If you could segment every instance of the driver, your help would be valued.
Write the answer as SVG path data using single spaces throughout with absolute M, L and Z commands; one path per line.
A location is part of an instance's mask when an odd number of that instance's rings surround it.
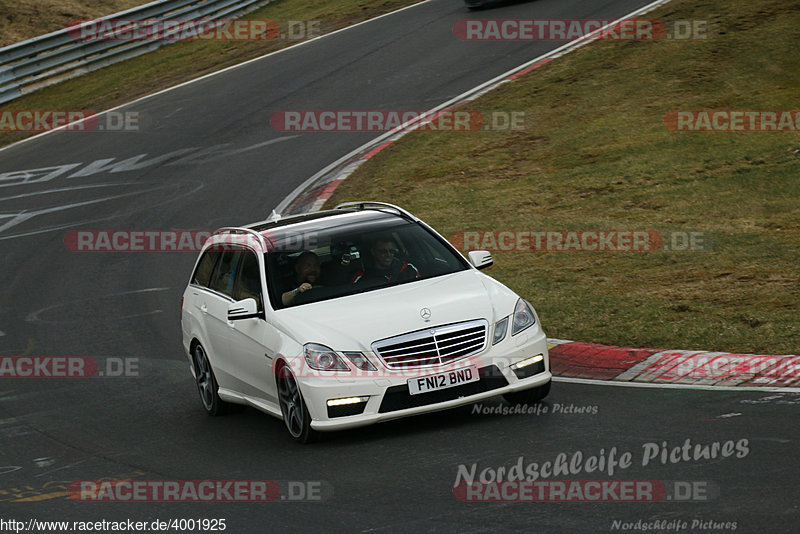
M 320 278 L 320 264 L 318 256 L 313 251 L 305 251 L 298 257 L 294 267 L 295 275 L 294 279 L 289 281 L 287 289 L 282 295 L 281 299 L 284 306 L 290 305 L 298 294 L 313 288 L 313 284 L 317 284 Z

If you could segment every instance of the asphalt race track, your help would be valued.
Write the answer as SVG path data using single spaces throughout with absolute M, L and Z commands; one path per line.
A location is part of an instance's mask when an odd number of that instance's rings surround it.
M 648 2 L 537 0 L 471 13 L 457 0 L 431 1 L 125 106 L 142 118 L 140 132 L 65 132 L 46 135 L 0 151 L 0 285 L 0 356 L 86 356 L 98 361 L 105 377 L 0 380 L 0 514 L 1 518 L 82 521 L 118 520 L 225 519 L 228 532 L 388 531 L 563 532 L 632 531 L 637 521 L 657 531 L 739 532 L 796 532 L 800 525 L 796 412 L 800 397 L 791 393 L 642 388 L 556 383 L 549 397 L 535 413 L 502 413 L 510 407 L 498 397 L 484 404 L 333 434 L 309 447 L 294 444 L 279 421 L 252 409 L 218 419 L 205 416 L 180 345 L 180 299 L 196 253 L 81 253 L 68 250 L 64 240 L 71 230 L 130 230 L 211 229 L 261 220 L 305 178 L 377 135 L 373 133 L 284 133 L 270 127 L 270 117 L 280 110 L 343 109 L 426 110 L 563 43 L 553 42 L 462 42 L 452 35 L 453 24 L 464 18 L 588 19 L 621 17 Z M 497 470 L 574 458 L 582 454 L 568 473 L 541 475 L 541 480 L 653 481 L 667 492 L 656 502 L 465 502 L 453 492 L 458 476 L 471 471 L 491 477 Z M 70 482 L 103 479 L 166 480 L 276 480 L 282 493 L 271 503 L 193 503 L 77 502 L 64 496 Z M 607 468 L 613 451 L 618 456 L 628 453 L 631 465 Z M 586 458 L 595 456 L 607 466 L 588 473 Z M 114 376 L 120 362 L 132 365 L 127 376 Z

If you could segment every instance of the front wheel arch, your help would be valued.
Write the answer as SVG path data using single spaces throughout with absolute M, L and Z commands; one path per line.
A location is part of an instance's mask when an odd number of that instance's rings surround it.
M 319 436 L 318 432 L 311 428 L 311 417 L 297 380 L 290 366 L 283 360 L 279 360 L 275 365 L 276 389 L 280 408 L 285 427 L 294 440 L 301 443 L 309 443 L 317 440 Z

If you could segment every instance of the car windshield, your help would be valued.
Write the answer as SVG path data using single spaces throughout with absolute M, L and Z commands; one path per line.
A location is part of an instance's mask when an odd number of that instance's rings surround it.
M 468 263 L 437 236 L 421 225 L 392 215 L 375 216 L 374 212 L 369 214 L 359 213 L 333 219 L 329 218 L 261 231 L 271 243 L 271 251 L 266 254 L 267 276 L 270 300 L 274 309 L 306 304 L 440 276 L 469 268 Z

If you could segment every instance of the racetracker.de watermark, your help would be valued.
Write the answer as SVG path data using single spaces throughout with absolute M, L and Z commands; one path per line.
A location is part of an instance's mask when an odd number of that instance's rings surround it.
M 494 111 L 485 113 L 473 110 L 444 110 L 433 112 L 410 110 L 283 110 L 275 112 L 271 117 L 270 123 L 275 130 L 283 132 L 362 132 L 413 131 L 471 132 L 483 130 L 502 131 L 512 130 L 517 131 L 526 129 L 526 111 Z
M 189 40 L 222 41 L 249 41 L 300 40 L 321 36 L 321 20 L 290 20 L 286 21 L 243 19 L 204 19 L 196 20 L 174 19 L 146 20 L 114 19 L 98 19 L 94 20 L 74 22 L 67 31 L 73 40 L 83 42 L 108 41 L 165 41 L 169 42 Z
M 452 488 L 457 500 L 468 502 L 614 502 L 646 502 L 695 501 L 704 502 L 717 497 L 719 493 L 717 485 L 710 481 L 607 480 L 553 480 L 549 481 L 505 481 L 461 483 Z
M 0 356 L 0 379 L 7 378 L 79 378 L 102 377 L 139 377 L 139 358 L 131 357 L 132 358 L 110 357 L 100 360 L 85 356 Z
M 452 30 L 456 38 L 466 41 L 571 41 L 588 38 L 604 40 L 638 41 L 677 40 L 707 40 L 709 24 L 707 20 L 649 20 L 631 19 L 618 21 L 603 19 L 463 19 L 456 22 Z
M 73 230 L 66 233 L 63 241 L 66 248 L 73 252 L 199 252 L 216 231 L 204 230 Z M 225 233 L 215 238 L 215 244 L 210 249 L 223 251 L 241 246 L 267 251 L 274 250 L 278 244 L 272 232 L 266 230 L 259 232 L 260 237 L 250 233 Z M 280 244 L 282 250 L 304 250 L 318 247 L 316 232 L 283 239 Z
M 337 353 L 338 363 L 329 357 L 317 362 L 311 356 L 285 356 L 279 361 L 274 361 L 272 365 L 273 373 L 279 376 L 283 366 L 288 366 L 295 376 L 334 380 L 343 379 L 363 379 L 371 382 L 379 378 L 399 379 L 418 382 L 418 387 L 436 387 L 436 384 L 452 386 L 461 384 L 466 379 L 478 380 L 480 376 L 488 376 L 491 372 L 500 373 L 492 369 L 493 364 L 497 369 L 508 364 L 504 358 L 488 362 L 472 356 L 445 365 L 433 373 L 428 365 L 432 364 L 399 366 L 387 368 L 374 353 L 352 352 L 345 352 L 343 358 Z
M 333 486 L 325 481 L 219 480 L 85 480 L 72 482 L 67 488 L 67 497 L 73 501 L 86 502 L 252 502 L 292 501 L 297 502 L 323 502 L 333 497 Z
M 664 122 L 669 130 L 678 132 L 800 132 L 800 111 L 796 110 L 671 110 L 665 115 Z
M 67 232 L 64 238 L 64 243 L 67 249 L 74 252 L 199 252 L 208 239 L 212 236 L 213 232 L 205 230 L 75 230 Z M 255 241 L 255 237 L 248 235 L 234 237 L 244 244 L 248 244 Z
M 669 251 L 708 251 L 712 249 L 713 240 L 707 233 L 696 231 L 679 231 L 663 232 L 656 230 L 619 230 L 597 229 L 595 230 L 493 230 L 463 231 L 453 234 L 448 238 L 451 244 L 462 251 L 481 250 L 507 252 L 611 252 L 615 253 Z
M 131 111 L 110 111 L 98 114 L 91 110 L 0 110 L 0 132 L 42 132 L 56 130 L 71 132 L 105 131 L 112 132 L 134 132 L 140 130 L 142 116 L 139 112 Z
M 800 379 L 800 356 L 785 355 L 780 356 L 744 354 L 716 353 L 677 350 L 658 353 L 656 360 L 650 361 L 643 367 L 633 372 L 639 380 L 653 381 L 651 380 L 668 381 L 691 379 L 721 382 L 751 380 L 766 384 L 774 384 L 778 382 L 790 383 Z

